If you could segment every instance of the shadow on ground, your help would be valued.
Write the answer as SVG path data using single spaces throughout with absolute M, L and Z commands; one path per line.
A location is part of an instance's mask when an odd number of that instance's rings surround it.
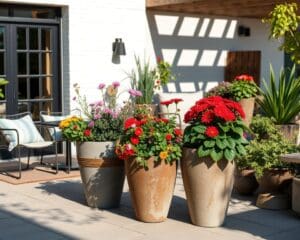
M 36 188 L 40 189 L 50 194 L 55 194 L 60 196 L 64 198 L 81 204 L 86 205 L 86 202 L 83 189 L 82 184 L 80 180 L 76 181 L 70 181 L 66 180 L 64 181 L 54 182 L 50 182 L 40 183 Z

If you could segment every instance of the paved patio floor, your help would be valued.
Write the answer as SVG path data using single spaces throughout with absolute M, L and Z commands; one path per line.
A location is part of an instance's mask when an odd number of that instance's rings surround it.
M 127 185 L 125 184 L 121 207 L 117 209 L 104 211 L 90 208 L 86 206 L 80 179 L 78 178 L 41 183 L 18 185 L 12 185 L 0 182 L 0 239 L 44 240 L 49 239 L 53 240 L 64 239 L 99 239 L 104 240 L 108 239 L 117 240 L 167 239 L 210 240 L 237 240 L 262 239 L 279 240 L 300 239 L 300 218 L 296 216 L 290 211 L 276 211 L 259 209 L 253 205 L 254 198 L 247 198 L 233 195 L 225 224 L 218 228 L 204 228 L 195 226 L 190 223 L 182 182 L 178 176 L 175 192 L 167 221 L 158 224 L 150 223 L 143 223 L 135 220 Z

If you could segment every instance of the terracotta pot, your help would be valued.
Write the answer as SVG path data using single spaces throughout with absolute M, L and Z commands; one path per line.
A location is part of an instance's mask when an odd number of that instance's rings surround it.
M 197 149 L 187 148 L 183 148 L 183 156 L 181 162 L 181 168 L 183 181 L 186 194 L 187 202 L 192 223 L 199 226 L 208 227 L 217 227 L 223 224 L 226 215 L 233 186 L 235 165 L 234 161 L 230 162 L 224 159 L 221 160 L 216 163 L 210 158 L 199 158 L 197 155 Z
M 176 177 L 176 162 L 170 165 L 163 162 L 158 164 L 154 162 L 154 158 L 151 158 L 146 161 L 148 161 L 148 170 L 146 170 L 142 167 L 138 166 L 134 158 L 126 161 L 125 162 L 125 170 L 129 187 L 129 189 L 135 213 L 137 219 L 144 222 L 163 222 L 167 217 L 173 194 Z
M 125 176 L 124 167 L 124 161 L 118 159 L 114 152 L 115 148 L 115 142 L 79 142 L 77 145 L 77 157 L 86 199 L 88 206 L 95 208 L 107 209 L 117 207 L 120 205 L 121 198 Z
M 293 174 L 291 170 L 285 169 L 270 169 L 265 171 L 262 177 L 258 179 L 259 186 L 258 191 L 260 193 L 271 193 L 283 191 L 287 191 L 291 183 L 293 178 Z
M 248 126 L 249 126 L 251 122 L 254 110 L 255 100 L 255 98 L 253 97 L 251 98 L 245 99 L 241 99 L 239 102 L 243 109 L 245 113 L 245 119 L 243 121 L 247 127 Z
M 258 186 L 258 183 L 255 176 L 255 171 L 251 169 L 243 169 L 241 170 L 237 170 L 235 173 L 234 188 L 239 194 L 244 195 L 250 195 L 254 193 Z

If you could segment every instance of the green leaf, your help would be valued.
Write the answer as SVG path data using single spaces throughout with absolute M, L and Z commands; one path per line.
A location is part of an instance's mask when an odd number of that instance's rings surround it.
M 237 145 L 236 147 L 240 155 L 245 155 L 246 153 L 245 147 L 242 145 Z
M 232 130 L 236 133 L 238 133 L 241 137 L 243 134 L 243 129 L 239 127 L 232 127 Z
M 225 145 L 224 140 L 225 140 L 227 139 L 222 140 L 218 139 L 216 141 L 216 145 L 221 149 L 227 148 L 226 147 L 226 143 Z
M 199 157 L 205 157 L 209 155 L 211 150 L 212 149 L 204 149 L 204 146 L 202 145 L 198 148 L 197 153 Z
M 208 148 L 211 148 L 215 146 L 215 140 L 207 140 L 205 141 L 204 142 L 204 146 Z
M 227 139 L 228 145 L 230 148 L 234 148 L 236 144 L 234 140 L 231 138 L 229 138 Z
M 225 149 L 224 156 L 228 161 L 232 161 L 235 157 L 236 153 L 233 149 Z
M 216 162 L 220 160 L 221 158 L 222 160 L 223 155 L 223 151 L 218 152 L 213 149 L 210 153 L 211 158 Z
M 231 128 L 227 125 L 224 125 L 219 123 L 218 125 L 224 132 L 228 132 L 230 129 Z
M 196 126 L 192 128 L 195 132 L 204 134 L 206 129 L 206 127 L 202 125 L 197 125 L 199 126 Z

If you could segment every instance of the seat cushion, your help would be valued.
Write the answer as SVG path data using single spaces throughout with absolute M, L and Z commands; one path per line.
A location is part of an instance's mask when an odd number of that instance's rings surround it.
M 62 141 L 62 133 L 60 128 L 58 127 L 51 127 L 53 128 L 48 128 L 49 133 L 52 140 L 61 141 Z M 48 115 L 42 114 L 41 116 L 41 120 L 44 122 L 60 121 L 68 117 L 69 116 L 60 116 Z
M 183 123 L 185 113 L 194 105 L 196 101 L 197 101 L 203 97 L 203 93 L 204 92 L 200 91 L 199 92 L 183 93 L 161 93 L 163 92 L 158 93 L 158 96 L 159 102 L 166 101 L 176 98 L 182 99 L 184 101 L 179 102 L 178 105 L 179 113 L 181 120 L 182 128 L 186 127 L 185 126 L 184 121 Z M 165 105 L 159 104 L 159 109 L 161 113 L 175 113 L 176 111 L 176 105 L 174 104 L 169 105 L 168 108 Z M 179 123 L 179 120 L 177 116 L 177 123 Z
M 0 128 L 4 128 L 15 129 L 18 131 L 19 135 L 19 144 L 23 145 L 28 143 L 39 142 L 44 142 L 44 140 L 37 129 L 30 115 L 27 115 L 23 117 L 18 119 L 7 119 L 1 118 L 0 121 Z M 3 130 L 2 129 L 2 134 L 4 135 L 6 140 L 9 144 L 8 149 L 10 151 L 14 149 L 17 145 L 18 144 L 17 139 L 17 134 L 15 131 Z
M 52 145 L 55 142 L 49 141 L 45 141 L 41 142 L 37 142 L 27 143 L 21 144 L 24 146 L 28 148 L 36 149 L 40 148 L 44 148 Z

